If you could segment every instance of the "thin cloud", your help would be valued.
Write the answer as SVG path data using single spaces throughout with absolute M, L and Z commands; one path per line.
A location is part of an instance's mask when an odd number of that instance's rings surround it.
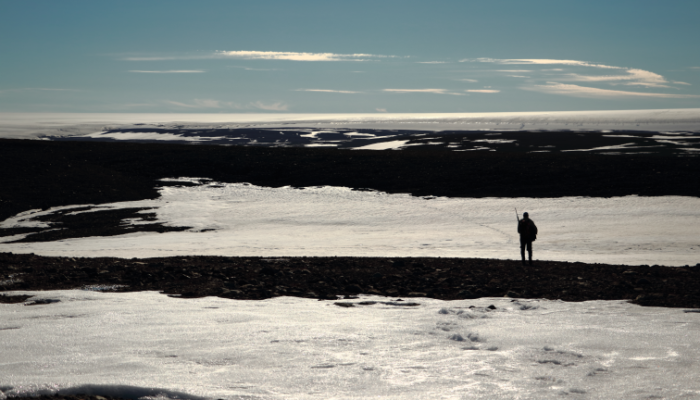
M 497 72 L 516 73 L 528 73 L 532 72 L 532 70 L 514 69 L 506 69 L 502 70 L 496 70 Z
M 178 107 L 194 109 L 226 109 L 247 110 L 256 109 L 274 111 L 287 111 L 289 106 L 282 102 L 268 103 L 259 101 L 243 104 L 232 102 L 227 102 L 210 99 L 194 99 L 192 103 L 186 103 L 175 101 L 166 100 L 165 103 Z
M 289 106 L 286 104 L 282 102 L 270 103 L 266 103 L 259 101 L 255 102 L 249 104 L 254 108 L 265 110 L 276 111 L 287 111 Z
M 582 67 L 618 71 L 614 74 L 596 75 L 578 73 L 554 74 L 549 74 L 548 80 L 599 83 L 604 83 L 612 85 L 636 86 L 650 88 L 673 88 L 672 84 L 682 85 L 686 83 L 669 82 L 662 75 L 641 69 L 615 66 L 578 60 L 542 59 L 509 59 L 477 58 L 460 60 L 462 62 L 494 63 L 500 65 L 531 65 L 535 66 L 548 65 L 563 65 L 575 67 Z M 609 96 L 613 93 L 618 93 L 617 97 L 626 96 L 632 96 L 621 94 L 635 92 L 616 91 L 612 90 L 606 95 L 604 91 L 598 92 L 597 96 Z M 562 68 L 540 69 L 539 72 L 563 72 Z M 658 95 L 645 93 L 639 93 L 639 97 L 664 97 L 663 93 Z M 524 76 L 510 75 L 510 77 L 521 78 L 531 78 Z M 517 70 L 495 70 L 499 72 L 512 72 Z M 535 85 L 532 87 L 549 87 L 549 85 Z M 568 85 L 572 87 L 584 87 L 575 85 Z M 533 74 L 537 70 L 531 70 Z M 676 96 L 670 94 L 667 96 Z
M 75 89 L 55 88 L 15 88 L 11 89 L 6 89 L 0 90 L 0 93 L 11 92 L 28 92 L 36 91 L 59 92 L 81 92 L 82 90 Z
M 165 101 L 166 103 L 180 107 L 201 109 L 202 108 L 239 108 L 236 103 L 217 101 L 219 100 L 205 99 L 194 99 L 192 103 L 186 103 L 175 101 Z
M 201 70 L 131 70 L 128 72 L 133 73 L 140 73 L 161 74 L 171 74 L 192 73 L 203 73 L 207 71 Z
M 156 61 L 179 60 L 216 59 L 233 59 L 256 60 L 279 60 L 302 61 L 337 61 L 376 61 L 380 59 L 393 58 L 397 58 L 397 56 L 389 55 L 380 55 L 360 53 L 350 54 L 326 53 L 294 52 L 252 51 L 223 51 L 222 50 L 200 54 L 194 54 L 163 56 L 130 56 L 122 58 L 122 60 L 131 61 Z
M 543 59 L 505 59 L 483 58 L 478 58 L 476 59 L 468 59 L 460 60 L 460 62 L 472 62 L 493 63 L 509 65 L 549 65 L 554 64 L 576 66 L 580 66 L 600 68 L 611 69 L 619 69 L 622 67 L 610 66 L 602 64 L 597 64 L 584 61 L 574 60 Z
M 120 107 L 125 108 L 129 108 L 148 107 L 154 107 L 159 106 L 162 104 L 154 103 L 127 103 L 119 106 Z
M 240 66 L 229 66 L 232 68 L 236 68 L 243 69 L 247 71 L 278 71 L 281 69 L 273 68 L 255 68 Z
M 448 62 L 442 61 L 425 61 L 423 62 L 417 62 L 415 63 L 424 64 L 444 64 Z
M 383 108 L 377 108 L 375 109 L 377 112 L 381 112 L 386 113 L 387 111 L 387 109 Z
M 475 83 L 480 82 L 476 79 L 462 78 L 461 79 L 457 79 L 458 81 L 462 81 L 466 82 Z
M 446 89 L 438 89 L 431 88 L 427 89 L 383 89 L 384 92 L 401 93 L 429 93 L 434 94 L 455 95 L 464 95 L 461 93 L 452 92 Z
M 499 93 L 500 91 L 501 90 L 489 89 L 469 89 L 471 90 L 466 90 L 466 92 L 473 93 Z
M 294 91 L 313 92 L 333 93 L 354 94 L 361 93 L 363 92 L 355 91 L 340 90 L 322 89 L 298 89 Z
M 217 51 L 215 55 L 222 58 L 246 59 L 251 60 L 278 60 L 327 62 L 332 61 L 370 61 L 382 58 L 390 58 L 395 56 L 377 55 L 360 53 L 352 54 L 322 53 L 294 52 L 249 51 Z
M 595 76 L 576 74 L 565 74 L 561 79 L 573 81 L 590 82 L 609 82 L 613 84 L 620 84 L 632 86 L 640 86 L 662 88 L 671 88 L 666 84 L 668 83 L 664 77 L 658 74 L 649 71 L 638 69 L 625 69 L 626 75 L 611 75 Z
M 678 81 L 672 81 L 673 84 L 686 85 L 691 86 L 692 84 L 686 82 Z
M 565 84 L 553 82 L 544 85 L 536 85 L 520 87 L 524 90 L 532 91 L 550 94 L 554 94 L 586 98 L 610 99 L 611 98 L 698 98 L 698 95 L 689 95 L 658 93 L 636 92 L 594 88 L 570 84 Z

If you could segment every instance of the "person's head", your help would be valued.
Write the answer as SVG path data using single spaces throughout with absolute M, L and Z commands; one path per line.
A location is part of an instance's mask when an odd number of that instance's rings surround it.
M 523 214 L 523 218 L 525 219 L 529 219 L 529 215 L 528 212 L 524 212 Z

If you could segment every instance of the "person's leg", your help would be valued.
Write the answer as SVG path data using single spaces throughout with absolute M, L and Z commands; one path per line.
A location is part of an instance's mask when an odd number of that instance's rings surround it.
M 532 247 L 532 243 L 530 240 L 527 244 L 527 248 L 529 259 L 529 264 L 532 265 L 532 252 L 533 254 Z
M 525 251 L 526 245 L 527 243 L 521 239 L 520 244 L 521 259 L 523 264 L 524 266 L 526 262 L 525 255 Z

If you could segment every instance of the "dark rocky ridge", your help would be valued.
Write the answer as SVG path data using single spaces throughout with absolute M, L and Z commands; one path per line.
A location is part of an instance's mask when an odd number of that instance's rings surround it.
M 330 300 L 362 293 L 398 297 L 429 297 L 448 300 L 487 297 L 540 298 L 570 301 L 601 300 L 629 300 L 644 306 L 689 307 L 700 308 L 700 265 L 693 267 L 634 266 L 537 261 L 534 266 L 524 266 L 518 261 L 486 259 L 307 257 L 284 258 L 222 257 L 198 256 L 143 259 L 44 257 L 0 252 L 0 290 L 53 290 L 92 287 L 122 292 L 152 290 L 183 298 L 210 296 L 254 300 L 286 295 Z
M 683 157 L 656 155 L 606 155 L 571 153 L 459 152 L 425 149 L 421 151 L 372 151 L 313 148 L 279 148 L 139 143 L 63 142 L 0 139 L 0 220 L 30 209 L 76 204 L 99 203 L 157 198 L 158 179 L 166 177 L 203 177 L 225 182 L 247 182 L 258 185 L 275 187 L 290 185 L 298 187 L 327 185 L 374 189 L 391 193 L 461 197 L 541 197 L 586 196 L 603 197 L 633 195 L 649 196 L 672 195 L 700 196 L 700 157 Z
M 128 141 L 143 143 L 162 143 L 161 138 L 167 136 L 168 142 L 184 144 L 201 143 L 223 145 L 269 147 L 293 147 L 322 146 L 350 149 L 390 142 L 404 142 L 402 151 L 487 151 L 527 153 L 532 152 L 551 152 L 584 151 L 602 154 L 629 154 L 642 153 L 672 155 L 689 155 L 700 148 L 700 134 L 696 132 L 682 132 L 668 133 L 623 130 L 607 131 L 519 131 L 505 130 L 501 131 L 481 130 L 438 131 L 328 128 L 290 128 L 285 126 L 264 128 L 197 128 L 178 126 L 138 126 L 116 128 L 91 136 L 47 136 L 43 138 L 56 141 L 91 141 L 124 142 L 118 136 L 129 137 Z M 133 139 L 132 133 L 146 134 L 143 138 Z

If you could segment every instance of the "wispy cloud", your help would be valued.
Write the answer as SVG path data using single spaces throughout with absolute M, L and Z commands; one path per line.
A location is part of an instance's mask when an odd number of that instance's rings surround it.
M 444 61 L 425 61 L 423 62 L 417 62 L 415 63 L 422 64 L 444 64 L 448 62 Z
M 639 86 L 661 88 L 669 88 L 671 87 L 663 76 L 649 71 L 638 69 L 624 69 L 625 75 L 606 75 L 598 76 L 575 74 L 566 74 L 559 78 L 561 80 L 588 82 L 607 82 L 613 84 L 619 84 L 633 86 Z
M 563 65 L 578 66 L 602 68 L 616 69 L 620 69 L 620 67 L 610 66 L 602 64 L 598 64 L 585 61 L 575 60 L 544 59 L 505 59 L 483 58 L 477 58 L 475 59 L 464 59 L 459 62 L 472 62 L 493 63 L 509 65 L 550 65 L 554 64 Z
M 429 93 L 433 94 L 454 95 L 464 95 L 461 93 L 453 92 L 447 89 L 427 88 L 429 89 L 383 89 L 384 92 L 403 93 Z
M 129 70 L 129 72 L 134 73 L 140 73 L 161 74 L 171 74 L 192 73 L 203 73 L 207 71 L 201 70 Z
M 217 51 L 214 55 L 224 58 L 228 58 L 254 60 L 280 60 L 325 62 L 334 61 L 370 61 L 385 58 L 392 58 L 393 56 L 358 53 L 354 54 L 320 53 L 296 52 L 249 51 Z
M 493 71 L 503 73 L 523 72 L 528 71 L 531 75 L 508 75 L 508 77 L 526 79 L 541 79 L 546 78 L 546 85 L 530 85 L 522 87 L 547 93 L 575 95 L 581 97 L 611 98 L 634 97 L 682 98 L 695 97 L 691 95 L 683 95 L 613 90 L 574 85 L 561 84 L 561 81 L 585 82 L 595 84 L 619 85 L 652 88 L 675 88 L 671 85 L 683 85 L 687 83 L 675 82 L 670 82 L 660 74 L 637 68 L 629 68 L 578 60 L 546 59 L 511 59 L 478 58 L 459 60 L 463 62 L 490 63 L 500 65 L 530 65 L 535 68 L 528 70 L 498 69 Z M 581 72 L 569 72 L 565 73 L 563 68 L 538 69 L 537 67 L 546 65 L 562 65 L 570 67 L 578 67 Z M 589 68 L 589 71 L 595 70 L 616 71 L 604 75 L 592 73 L 582 73 L 580 68 Z M 537 72 L 543 73 L 537 78 Z
M 297 89 L 294 91 L 310 92 L 314 92 L 333 93 L 354 94 L 362 93 L 363 92 L 355 91 L 340 90 L 322 89 Z
M 150 56 L 131 56 L 123 57 L 122 60 L 129 61 L 156 61 L 179 60 L 214 59 L 231 59 L 254 60 L 277 60 L 306 61 L 327 62 L 332 61 L 336 62 L 343 61 L 373 61 L 390 58 L 398 58 L 398 56 L 388 55 L 381 55 L 361 53 L 350 54 L 328 53 L 292 52 L 260 51 L 237 50 L 231 51 L 217 50 L 219 51 L 209 52 L 198 54 L 162 55 Z
M 230 68 L 236 68 L 243 69 L 247 71 L 278 71 L 281 69 L 273 68 L 255 68 L 240 66 L 230 66 Z
M 381 112 L 386 113 L 387 111 L 387 109 L 385 108 L 377 108 L 375 109 L 377 112 Z
M 288 105 L 282 102 L 268 103 L 258 101 L 249 104 L 254 108 L 265 110 L 276 111 L 287 111 L 289 107 Z
M 471 90 L 466 90 L 466 92 L 473 93 L 499 93 L 500 91 L 501 90 L 489 89 L 469 89 Z
M 700 98 L 698 95 L 690 95 L 657 93 L 639 92 L 625 91 L 604 89 L 552 82 L 545 85 L 534 85 L 521 87 L 521 89 L 531 91 L 552 94 L 564 95 L 576 97 L 605 99 L 620 98 Z
M 274 111 L 287 111 L 289 107 L 286 103 L 280 102 L 269 103 L 260 101 L 257 101 L 243 104 L 239 103 L 222 101 L 210 99 L 195 99 L 190 103 L 185 103 L 176 101 L 166 100 L 165 103 L 178 107 L 194 109 L 225 109 L 248 110 L 254 109 Z
M 180 107 L 201 109 L 202 108 L 240 108 L 236 103 L 228 102 L 223 102 L 218 100 L 206 99 L 194 99 L 192 103 L 186 103 L 175 101 L 167 100 L 166 103 Z
M 4 89 L 0 90 L 0 93 L 21 92 L 75 92 L 79 92 L 83 90 L 76 89 L 54 88 L 12 88 L 10 89 Z
M 476 79 L 464 78 L 460 78 L 462 79 L 457 79 L 458 81 L 462 81 L 466 82 L 475 83 L 479 81 Z

